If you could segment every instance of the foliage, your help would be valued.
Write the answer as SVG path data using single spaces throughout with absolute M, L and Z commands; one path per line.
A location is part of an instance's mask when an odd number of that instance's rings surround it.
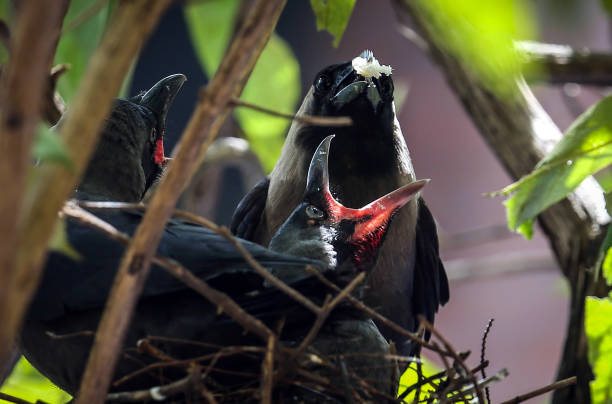
M 26 359 L 22 357 L 17 364 L 15 370 L 2 386 L 1 392 L 18 397 L 29 402 L 35 402 L 39 400 L 54 404 L 67 402 L 71 399 L 70 395 L 61 390 L 54 385 L 29 364 Z
M 64 28 L 57 49 L 55 59 L 55 63 L 65 63 L 70 65 L 70 70 L 62 75 L 58 83 L 58 91 L 68 103 L 76 93 L 90 58 L 94 50 L 99 42 L 105 27 L 109 12 L 110 2 L 92 15 L 83 14 L 91 11 L 92 4 L 91 0 L 72 0 L 67 15 L 64 21 Z M 76 18 L 83 18 L 82 23 L 75 25 Z
M 356 0 L 309 0 L 316 18 L 317 30 L 326 30 L 334 36 L 333 46 L 337 47 L 341 39 L 349 20 Z
M 415 385 L 418 381 L 418 376 L 416 363 L 412 363 L 401 376 L 398 391 L 398 395 L 400 395 L 405 391 L 407 387 Z M 430 361 L 422 356 L 422 374 L 423 378 L 427 378 L 441 371 L 441 369 L 437 367 Z M 404 398 L 404 402 L 410 403 L 427 399 L 430 395 L 425 385 L 421 391 L 419 396 L 419 400 L 415 400 L 415 392 L 412 392 Z
M 32 158 L 40 163 L 44 162 L 60 164 L 69 169 L 72 169 L 72 160 L 62 140 L 56 132 L 45 126 L 41 125 L 38 130 L 37 135 L 32 150 Z
M 609 380 L 612 380 L 612 299 L 609 297 L 603 299 L 592 297 L 586 298 L 585 313 L 585 329 L 588 340 L 589 355 L 589 359 L 596 379 L 590 383 L 591 387 L 591 398 L 593 404 L 608 403 L 612 403 L 612 385 Z
M 276 34 L 272 35 L 257 63 L 242 94 L 241 99 L 272 110 L 289 113 L 295 110 L 301 91 L 299 65 L 288 44 Z M 201 64 L 208 77 L 212 77 L 223 56 L 231 38 L 233 24 L 230 23 L 238 10 L 239 1 L 213 1 L 193 3 L 185 7 L 185 13 L 192 41 Z M 284 136 L 290 124 L 289 120 L 270 116 L 248 109 L 242 108 L 235 111 L 235 115 L 251 146 L 259 158 L 266 171 L 271 170 L 280 154 L 284 140 Z
M 518 53 L 514 47 L 513 41 L 517 39 L 526 39 L 535 37 L 535 24 L 526 1 L 504 0 L 483 2 L 474 0 L 468 1 L 442 0 L 426 0 L 417 2 L 426 12 L 435 26 L 435 31 L 441 38 L 444 45 L 450 53 L 457 55 L 474 70 L 493 91 L 509 94 L 516 89 L 515 80 L 521 75 L 521 65 Z
M 508 224 L 511 229 L 517 229 L 527 237 L 531 237 L 533 220 L 540 212 L 568 195 L 587 177 L 612 164 L 612 97 L 606 97 L 590 108 L 575 121 L 568 129 L 563 138 L 554 148 L 535 168 L 533 172 L 500 191 L 505 194 L 513 193 L 511 197 L 505 202 L 507 210 Z

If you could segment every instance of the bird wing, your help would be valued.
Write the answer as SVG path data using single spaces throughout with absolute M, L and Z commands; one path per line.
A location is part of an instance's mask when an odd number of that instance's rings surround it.
M 78 261 L 57 252 L 50 253 L 45 266 L 43 279 L 31 306 L 29 315 L 46 321 L 63 315 L 68 310 L 80 310 L 104 305 L 124 251 L 124 246 L 96 230 L 72 220 L 67 220 L 67 231 L 70 244 L 81 255 Z M 261 284 L 261 280 L 245 261 L 239 251 L 225 239 L 209 229 L 175 220 L 171 220 L 166 227 L 157 251 L 161 255 L 174 259 L 190 270 L 195 275 L 228 293 L 243 293 L 255 285 Z M 266 268 L 278 271 L 282 268 L 293 269 L 307 265 L 320 266 L 317 261 L 273 252 L 256 244 L 242 240 L 242 244 L 252 256 Z M 154 264 L 142 292 L 142 297 L 150 297 L 187 289 L 185 285 L 158 266 Z M 142 213 L 121 211 L 97 214 L 127 236 L 134 233 L 142 217 Z
M 253 240 L 257 228 L 265 208 L 270 183 L 270 179 L 266 177 L 256 184 L 254 188 L 250 191 L 244 197 L 239 203 L 232 217 L 230 228 L 233 234 L 246 240 Z
M 416 232 L 416 256 L 414 274 L 413 296 L 412 306 L 414 315 L 421 314 L 429 321 L 433 323 L 434 318 L 439 306 L 448 302 L 449 296 L 449 288 L 448 281 L 444 267 L 439 255 L 439 248 L 436 225 L 432 215 L 422 198 L 419 198 L 418 207 L 418 216 Z

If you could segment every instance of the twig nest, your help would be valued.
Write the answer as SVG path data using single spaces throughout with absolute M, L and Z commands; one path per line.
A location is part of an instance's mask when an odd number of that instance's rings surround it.
M 377 59 L 373 55 L 372 53 L 369 53 L 367 58 L 360 56 L 357 57 L 352 60 L 352 65 L 355 71 L 360 75 L 366 78 L 379 78 L 382 73 L 388 76 L 392 74 L 392 67 L 389 65 L 380 65 Z

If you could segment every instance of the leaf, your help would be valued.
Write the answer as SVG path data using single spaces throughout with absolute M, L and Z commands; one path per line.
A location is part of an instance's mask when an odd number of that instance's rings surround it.
M 31 366 L 29 362 L 22 356 L 15 367 L 13 371 L 2 386 L 0 392 L 7 394 L 12 395 L 31 402 L 64 403 L 68 402 L 72 398 L 67 393 L 61 390 Z
M 212 78 L 227 49 L 234 25 L 234 20 L 240 4 L 239 0 L 212 0 L 204 2 L 192 2 L 183 8 L 189 32 L 199 60 L 207 76 Z
M 288 44 L 277 35 L 273 34 L 258 61 L 244 89 L 240 98 L 244 100 L 272 110 L 287 113 L 291 113 L 295 111 L 301 93 L 300 72 L 299 64 Z M 237 108 L 234 113 L 246 135 L 253 150 L 258 156 L 266 172 L 270 172 L 279 156 L 284 142 L 284 135 L 292 122 L 287 119 L 275 117 L 245 108 Z
M 612 300 L 610 297 L 604 298 L 587 297 L 585 304 L 585 330 L 588 340 L 588 347 L 589 361 L 596 379 L 590 382 L 591 392 L 591 399 L 593 404 L 612 403 L 612 366 Z
M 241 99 L 280 112 L 291 113 L 295 110 L 301 91 L 299 64 L 287 43 L 277 35 L 273 33 L 262 53 L 241 95 Z M 239 4 L 236 0 L 226 1 L 213 0 L 189 5 L 184 8 L 191 38 L 200 62 L 207 76 L 212 77 L 226 51 L 232 30 L 232 22 Z M 245 108 L 237 108 L 234 113 L 252 148 L 259 158 L 264 168 L 268 172 L 272 169 L 281 151 L 285 134 L 291 122 L 286 119 L 271 116 Z
M 93 15 L 89 16 L 85 19 L 78 26 L 63 33 L 59 41 L 55 57 L 55 64 L 66 64 L 70 65 L 70 70 L 61 77 L 58 83 L 58 91 L 68 104 L 79 87 L 82 78 L 92 54 L 99 42 L 105 27 L 108 17 L 108 11 L 111 1 Z M 81 18 L 84 12 L 91 9 L 93 2 L 90 0 L 72 0 L 64 21 L 64 28 L 74 22 L 77 17 Z
M 433 26 L 432 32 L 439 38 L 438 42 L 444 46 L 446 51 L 456 56 L 482 78 L 483 82 L 494 92 L 509 93 L 516 91 L 515 80 L 520 76 L 522 67 L 518 52 L 514 47 L 514 40 L 535 38 L 536 24 L 528 3 L 524 0 L 468 1 L 446 0 L 415 0 L 414 4 L 422 9 Z
M 410 365 L 402 375 L 400 379 L 398 394 L 399 396 L 403 393 L 407 386 L 412 386 L 418 382 L 418 377 L 416 363 L 410 363 Z M 441 369 L 428 359 L 422 356 L 420 357 L 423 363 L 422 368 L 422 373 L 424 378 L 429 377 L 441 371 Z M 412 403 L 416 401 L 426 401 L 430 396 L 433 390 L 429 385 L 425 385 L 421 390 L 419 400 L 415 400 L 415 392 L 411 392 L 404 400 L 405 403 Z
M 49 244 L 49 249 L 56 251 L 65 255 L 75 260 L 81 260 L 81 256 L 72 246 L 69 242 L 66 231 L 66 223 L 64 218 L 57 219 L 58 220 Z
M 601 4 L 604 10 L 610 15 L 612 15 L 612 0 L 601 0 Z
M 577 119 L 567 130 L 563 138 L 555 147 L 550 154 L 537 165 L 533 172 L 514 183 L 503 189 L 501 193 L 506 194 L 515 193 L 505 201 L 509 228 L 515 230 L 532 219 L 542 211 L 565 197 L 570 193 L 587 177 L 612 164 L 612 95 L 603 99 L 589 109 Z M 522 228 L 530 228 L 529 223 Z
M 356 0 L 310 0 L 311 7 L 315 15 L 316 19 L 317 30 L 326 30 L 335 37 L 333 43 L 334 47 L 338 46 L 352 13 Z
M 55 131 L 50 128 L 41 125 L 38 130 L 32 150 L 32 158 L 40 162 L 57 163 L 69 169 L 73 169 L 73 162 L 71 157 L 66 148 L 65 144 Z

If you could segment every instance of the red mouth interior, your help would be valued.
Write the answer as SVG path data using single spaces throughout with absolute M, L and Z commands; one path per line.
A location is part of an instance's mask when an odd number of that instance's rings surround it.
M 165 156 L 164 158 L 164 153 L 163 138 L 161 138 L 157 140 L 155 149 L 154 158 L 154 162 L 159 165 L 161 166 L 164 162 Z

